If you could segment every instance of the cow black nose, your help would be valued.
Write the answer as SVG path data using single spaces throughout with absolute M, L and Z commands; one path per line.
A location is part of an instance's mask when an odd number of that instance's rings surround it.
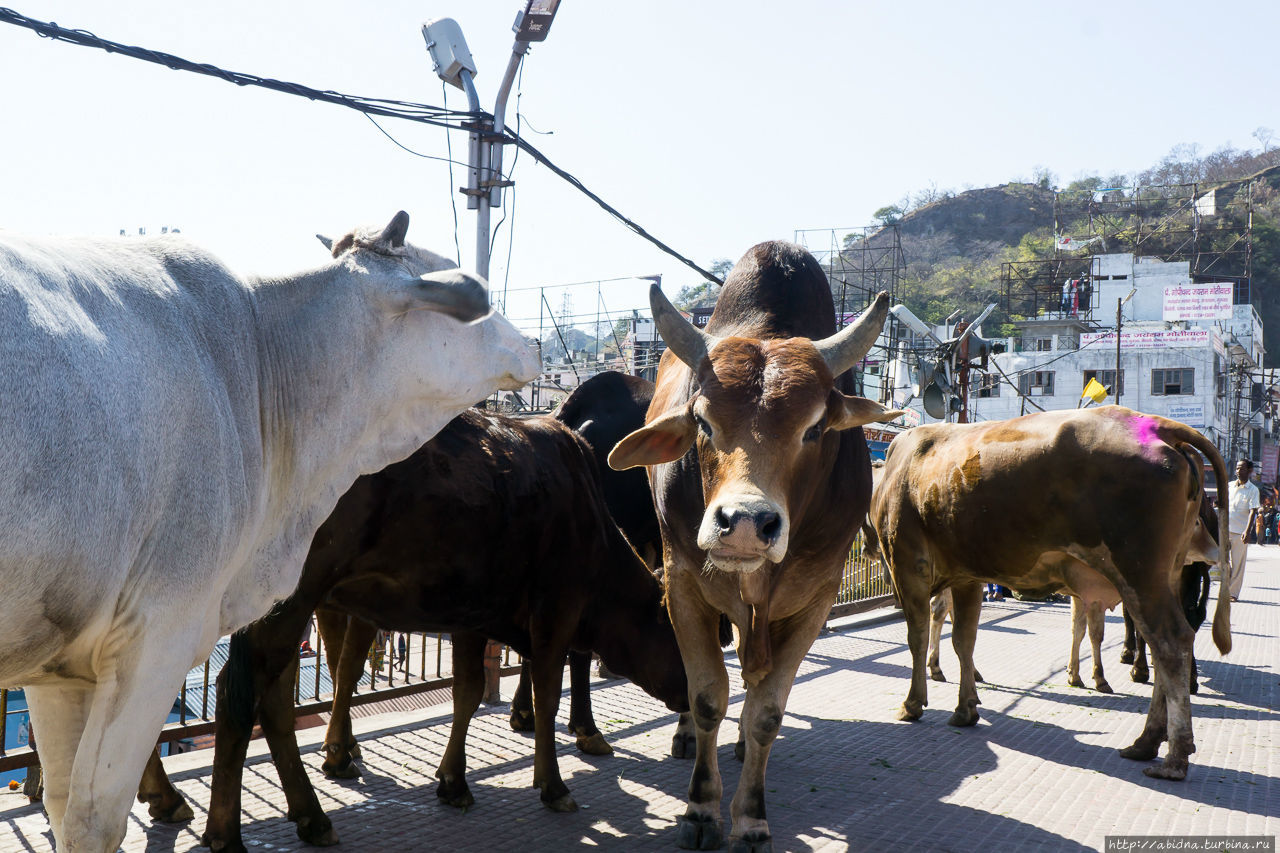
M 777 540 L 781 530 L 781 518 L 777 512 L 763 512 L 756 515 L 756 527 L 759 538 L 766 543 L 771 543 Z

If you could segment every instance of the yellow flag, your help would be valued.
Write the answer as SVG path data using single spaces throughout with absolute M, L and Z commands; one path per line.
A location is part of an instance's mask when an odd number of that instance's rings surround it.
M 1082 398 L 1087 397 L 1091 399 L 1095 402 L 1100 402 L 1105 399 L 1108 393 L 1106 388 L 1095 378 L 1091 378 L 1082 393 Z

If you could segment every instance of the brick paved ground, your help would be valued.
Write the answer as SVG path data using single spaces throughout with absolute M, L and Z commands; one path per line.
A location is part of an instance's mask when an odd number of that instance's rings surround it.
M 1069 606 L 1007 602 L 985 606 L 976 657 L 988 684 L 980 686 L 982 721 L 973 729 L 955 730 L 944 724 L 955 702 L 955 684 L 931 685 L 932 704 L 919 724 L 898 723 L 892 718 L 906 691 L 909 662 L 901 620 L 842 627 L 821 636 L 801 671 L 769 766 L 767 811 L 777 850 L 1100 850 L 1107 835 L 1280 834 L 1280 547 L 1253 547 L 1242 601 L 1233 608 L 1235 650 L 1220 659 L 1206 629 L 1196 639 L 1203 686 L 1192 702 L 1197 748 L 1187 782 L 1152 781 L 1115 752 L 1138 736 L 1151 688 L 1131 683 L 1118 661 L 1120 617 L 1111 615 L 1103 655 L 1115 696 L 1067 687 L 1064 670 L 1069 626 Z M 617 750 L 612 758 L 581 757 L 566 734 L 559 734 L 560 769 L 581 807 L 577 814 L 552 814 L 541 807 L 532 782 L 532 738 L 510 732 L 504 707 L 483 708 L 470 728 L 469 779 L 478 804 L 465 813 L 436 804 L 433 773 L 448 736 L 447 708 L 360 719 L 366 776 L 347 783 L 312 777 L 347 851 L 363 851 L 674 850 L 674 819 L 681 811 L 691 764 L 665 757 L 675 720 L 629 683 L 598 682 L 594 691 L 596 717 Z M 134 809 L 124 849 L 152 853 L 195 850 L 209 795 L 208 750 L 165 760 L 180 789 L 193 801 L 198 817 L 188 826 L 152 825 L 142 807 Z M 283 798 L 262 742 L 255 742 L 245 780 L 245 838 L 252 850 L 305 850 L 284 818 Z M 8 793 L 0 795 L 0 851 L 46 851 L 52 846 L 40 808 Z M 721 734 L 720 762 L 727 792 L 733 792 L 740 768 L 731 756 L 742 689 L 732 668 L 734 700 Z M 943 668 L 954 678 L 957 664 L 946 647 Z M 302 733 L 313 754 L 319 729 Z

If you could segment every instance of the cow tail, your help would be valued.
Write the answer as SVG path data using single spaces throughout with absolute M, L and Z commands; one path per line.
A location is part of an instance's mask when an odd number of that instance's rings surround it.
M 256 712 L 252 645 L 244 628 L 231 635 L 227 662 L 218 676 L 220 699 L 217 712 L 227 714 L 232 725 L 238 732 L 247 732 L 252 729 Z
M 1227 502 L 1225 492 L 1229 479 L 1226 463 L 1215 445 L 1195 429 L 1175 421 L 1161 419 L 1164 436 L 1170 443 L 1179 442 L 1191 445 L 1208 459 L 1213 469 L 1218 485 L 1219 552 L 1218 567 L 1220 580 L 1217 604 L 1215 608 L 1212 632 L 1214 643 L 1222 655 L 1228 654 L 1232 646 L 1230 627 L 1230 598 L 1228 590 L 1228 582 L 1230 575 L 1230 538 Z

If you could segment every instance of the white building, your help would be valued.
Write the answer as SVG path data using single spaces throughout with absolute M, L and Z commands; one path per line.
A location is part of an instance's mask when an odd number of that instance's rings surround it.
M 989 373 L 970 372 L 969 421 L 1009 418 L 1042 409 L 1069 409 L 1082 405 L 1081 394 L 1091 378 L 1112 389 L 1117 370 L 1116 321 L 1117 303 L 1123 301 L 1119 355 L 1120 404 L 1136 410 L 1166 416 L 1197 427 L 1227 454 L 1230 446 L 1229 421 L 1234 394 L 1227 394 L 1228 366 L 1238 364 L 1255 373 L 1263 363 L 1263 328 L 1258 314 L 1249 302 L 1247 287 L 1230 281 L 1214 284 L 1199 276 L 1193 284 L 1188 263 L 1113 254 L 1094 256 L 1090 279 L 1065 283 L 1061 302 L 1035 318 L 1016 323 L 1018 335 L 1006 340 L 1006 353 L 991 356 Z M 1245 424 L 1238 452 L 1259 461 L 1263 434 L 1271 431 L 1259 389 L 1244 388 L 1238 415 Z M 921 400 L 913 397 L 914 371 L 901 361 L 895 365 L 895 406 L 909 405 L 919 413 L 922 422 L 938 422 L 923 412 Z M 1115 401 L 1111 393 L 1103 403 Z

